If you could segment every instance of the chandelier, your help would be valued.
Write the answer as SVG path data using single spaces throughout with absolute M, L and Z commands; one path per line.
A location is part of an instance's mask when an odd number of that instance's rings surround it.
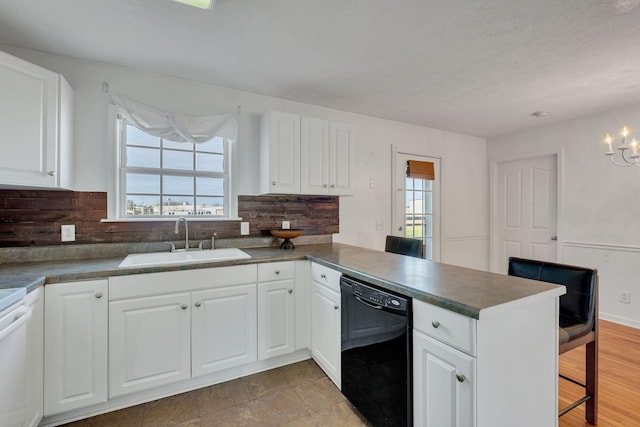
M 617 154 L 614 150 L 614 138 L 609 133 L 605 136 L 604 141 L 608 146 L 608 151 L 605 153 L 615 165 L 622 166 L 628 166 L 633 165 L 640 166 L 640 149 L 638 141 L 634 138 L 629 143 L 629 130 L 625 125 L 620 134 L 621 138 L 619 143 L 615 147 L 618 151 L 622 160 L 617 162 L 613 155 Z

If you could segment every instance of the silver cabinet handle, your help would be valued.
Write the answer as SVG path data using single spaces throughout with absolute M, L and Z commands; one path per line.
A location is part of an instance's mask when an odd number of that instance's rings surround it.
M 275 186 L 276 185 L 276 181 L 272 181 L 271 184 L 271 185 Z
M 196 308 L 197 307 L 200 307 L 201 305 L 201 301 L 200 303 L 199 301 L 195 303 Z
M 188 305 L 184 304 L 180 307 L 184 310 L 186 310 L 188 307 Z
M 53 171 L 48 171 L 48 175 L 51 176 L 55 176 L 55 171 L 51 170 Z
M 279 269 L 278 271 L 277 269 L 275 272 L 276 275 L 279 275 L 280 273 Z
M 326 279 L 326 275 L 325 274 L 321 274 L 320 276 L 322 279 Z
M 460 383 L 461 381 L 461 383 L 465 381 L 465 379 L 466 379 L 464 375 L 460 374 L 456 374 L 456 378 Z
M 338 310 L 339 308 L 339 306 L 338 305 L 334 305 L 334 310 Z
M 557 241 L 558 238 L 557 235 L 553 235 L 549 238 L 553 241 Z
M 431 323 L 434 328 L 438 328 L 440 326 L 440 322 L 436 320 L 432 321 Z
M 293 289 L 289 288 L 291 289 L 288 289 L 288 293 L 291 294 L 293 293 Z
M 101 292 L 98 292 L 95 294 L 95 298 L 99 299 L 103 296 Z

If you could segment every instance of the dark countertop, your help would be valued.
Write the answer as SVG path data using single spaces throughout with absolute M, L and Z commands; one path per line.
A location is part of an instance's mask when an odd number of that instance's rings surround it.
M 183 265 L 122 269 L 117 268 L 124 257 L 42 262 L 32 262 L 0 264 L 0 288 L 26 287 L 29 291 L 43 284 L 95 279 L 123 275 L 258 263 L 307 259 L 338 270 L 343 273 L 379 286 L 477 319 L 481 319 L 481 312 L 488 312 L 506 304 L 533 298 L 558 296 L 564 293 L 564 287 L 551 284 L 440 263 L 337 243 L 327 244 L 297 245 L 294 251 L 284 251 L 273 247 L 243 249 L 252 259 Z

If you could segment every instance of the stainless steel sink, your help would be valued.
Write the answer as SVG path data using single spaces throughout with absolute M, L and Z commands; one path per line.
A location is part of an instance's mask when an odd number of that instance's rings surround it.
M 144 253 L 138 254 L 130 254 L 119 264 L 119 268 L 136 268 L 152 266 L 175 265 L 215 262 L 243 259 L 248 259 L 252 257 L 240 249 L 234 248 L 197 251 Z
M 6 308 L 23 299 L 26 295 L 26 288 L 10 288 L 8 289 L 0 289 L 0 312 Z

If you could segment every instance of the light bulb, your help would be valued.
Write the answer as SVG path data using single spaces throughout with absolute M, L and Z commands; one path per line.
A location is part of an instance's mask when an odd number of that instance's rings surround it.
M 623 130 L 622 129 L 621 135 L 626 138 L 628 136 L 629 132 L 628 128 L 625 126 L 624 125 Z

